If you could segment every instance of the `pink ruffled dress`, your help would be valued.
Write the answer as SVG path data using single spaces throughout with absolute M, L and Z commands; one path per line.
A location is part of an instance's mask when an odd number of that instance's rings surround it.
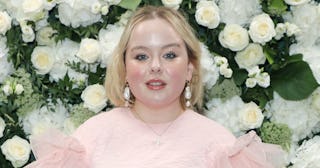
M 282 167 L 284 162 L 284 154 L 279 146 L 262 143 L 259 137 L 253 131 L 237 139 L 225 128 L 213 121 L 191 110 L 187 110 L 178 117 L 173 123 L 153 124 L 148 126 L 143 122 L 135 118 L 129 109 L 125 108 L 116 108 L 108 112 L 105 112 L 93 117 L 80 126 L 72 136 L 67 136 L 62 134 L 57 131 L 51 131 L 38 137 L 31 139 L 32 149 L 36 157 L 36 161 L 28 165 L 27 168 L 275 168 Z M 159 132 L 166 130 L 160 137 L 154 132 Z

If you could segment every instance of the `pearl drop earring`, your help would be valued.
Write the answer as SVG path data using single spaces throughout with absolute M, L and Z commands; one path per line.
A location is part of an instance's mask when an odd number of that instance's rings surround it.
M 128 83 L 126 83 L 123 94 L 125 101 L 125 107 L 129 107 L 130 103 L 130 89 Z
M 191 105 L 191 104 L 190 100 L 192 95 L 190 86 L 190 82 L 188 81 L 187 80 L 187 84 L 186 84 L 184 96 L 186 100 L 186 107 L 190 107 Z

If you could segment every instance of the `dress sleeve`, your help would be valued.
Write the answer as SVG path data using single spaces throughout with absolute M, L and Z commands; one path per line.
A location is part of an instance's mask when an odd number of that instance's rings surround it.
M 238 138 L 232 146 L 213 145 L 212 148 L 208 154 L 207 157 L 208 168 L 214 168 L 218 167 L 229 168 L 280 168 L 285 166 L 285 152 L 277 145 L 262 143 L 260 138 L 258 137 L 254 131 L 249 132 L 249 133 Z
M 86 152 L 84 146 L 75 138 L 71 136 L 67 136 L 57 130 L 50 130 L 43 134 L 42 135 L 30 138 L 31 142 L 31 147 L 37 161 L 35 161 L 25 167 L 26 168 L 70 168 L 74 167 L 79 168 L 90 168 L 86 156 Z

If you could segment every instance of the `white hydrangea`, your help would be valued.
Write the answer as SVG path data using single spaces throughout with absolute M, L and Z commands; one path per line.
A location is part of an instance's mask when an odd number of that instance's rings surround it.
M 201 61 L 200 59 L 203 74 L 203 78 L 202 81 L 205 85 L 207 88 L 211 88 L 217 81 L 219 77 L 219 70 L 217 66 L 214 61 L 213 56 L 208 49 L 208 48 L 205 44 L 201 43 Z
M 205 110 L 205 115 L 210 118 L 216 121 L 230 130 L 231 132 L 237 136 L 243 135 L 245 132 L 245 130 L 239 127 L 240 123 L 241 123 L 239 115 L 239 111 L 240 111 L 245 108 L 245 104 L 239 96 L 235 96 L 225 101 L 220 100 L 222 99 L 215 98 L 207 102 L 206 107 L 210 110 L 206 111 Z
M 97 22 L 101 19 L 101 14 L 99 13 L 93 13 L 92 11 L 92 7 L 91 5 L 97 2 L 98 2 L 98 0 L 94 0 L 88 1 L 84 0 L 80 0 L 75 3 L 73 2 L 75 1 L 63 1 L 59 3 L 58 9 L 59 15 L 59 19 L 61 23 L 67 26 L 72 26 L 70 27 L 76 28 L 80 26 L 87 26 Z
M 57 32 L 57 31 L 52 28 L 53 27 L 47 26 L 46 27 L 40 28 L 36 33 L 36 40 L 38 45 L 42 45 L 53 46 L 55 44 L 55 40 L 54 37 Z
M 289 5 L 299 5 L 304 4 L 309 2 L 311 0 L 283 0 Z
M 52 128 L 61 130 L 62 132 L 64 129 L 64 122 L 67 117 L 68 117 L 68 113 L 67 109 L 63 106 L 61 102 L 60 102 L 56 105 L 54 105 L 50 104 L 46 106 L 41 107 L 40 109 L 36 109 L 30 112 L 28 112 L 28 115 L 21 118 L 24 132 L 28 135 L 39 135 L 43 133 L 47 130 Z M 53 111 L 50 110 L 55 110 Z
M 8 76 L 13 73 L 14 69 L 13 64 L 10 62 L 8 62 L 8 49 L 6 43 L 6 38 L 1 36 L 0 37 L 0 70 L 1 68 L 0 75 L 0 84 L 4 82 L 4 79 Z
M 319 167 L 320 159 L 320 155 L 318 154 L 320 150 L 320 136 L 316 136 L 311 139 L 304 141 L 301 146 L 297 149 L 295 157 L 291 160 L 293 164 L 292 168 L 317 168 Z
M 115 25 L 108 25 L 106 29 L 101 29 L 99 33 L 99 40 L 100 44 L 102 47 L 101 62 L 102 65 L 107 66 L 109 59 L 111 56 L 115 48 L 118 44 L 120 40 L 121 35 L 124 29 L 124 27 L 123 26 Z
M 6 126 L 4 119 L 3 121 L 3 118 L 0 117 L 0 138 L 4 137 L 3 136 L 3 133 L 5 129 L 5 125 Z
M 275 30 L 276 32 L 276 36 L 274 37 L 276 40 L 280 40 L 284 35 L 285 32 L 286 34 L 286 25 L 283 23 L 278 23 L 276 26 Z
M 11 28 L 11 23 L 12 19 L 11 18 L 6 11 L 1 11 L 0 9 L 0 34 L 5 35 L 7 31 Z
M 262 13 L 262 8 L 259 0 L 219 0 L 218 5 L 220 9 L 221 22 L 223 22 L 227 24 L 238 24 L 242 26 L 247 25 L 249 24 L 254 16 Z
M 306 99 L 298 101 L 292 101 L 286 100 L 280 97 L 278 93 L 274 92 L 273 100 L 272 100 L 267 104 L 265 109 L 271 116 L 270 120 L 273 122 L 282 123 L 287 124 L 290 129 L 293 130 L 292 141 L 295 143 L 303 139 L 312 133 L 314 128 L 320 121 L 320 119 L 314 110 L 314 108 L 309 108 L 312 100 L 312 96 Z
M 220 18 L 219 9 L 217 5 L 216 5 L 214 1 L 199 1 L 196 7 L 195 18 L 198 24 L 210 28 L 208 29 L 213 29 L 217 27 L 218 26 L 220 22 Z
M 300 29 L 300 33 L 296 35 L 296 38 L 299 44 L 305 46 L 303 47 L 308 47 L 316 44 L 319 43 L 320 33 L 319 34 L 320 26 L 320 6 L 315 3 L 307 3 L 305 4 L 296 6 L 292 6 L 290 7 L 291 11 L 287 13 L 284 17 L 285 21 L 294 24 Z
M 290 54 L 296 54 L 300 53 L 303 54 L 303 60 L 307 62 L 309 65 L 312 71 L 314 76 L 318 83 L 320 83 L 320 44 L 308 46 L 303 45 L 300 43 L 296 44 L 294 44 L 290 46 Z

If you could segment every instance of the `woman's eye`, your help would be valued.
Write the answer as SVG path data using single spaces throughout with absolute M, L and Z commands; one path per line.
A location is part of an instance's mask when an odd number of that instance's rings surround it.
M 145 60 L 149 57 L 147 55 L 143 54 L 139 54 L 135 56 L 135 59 L 141 61 Z
M 164 56 L 164 58 L 169 59 L 174 59 L 176 56 L 177 55 L 173 52 L 168 52 L 170 53 L 166 53 Z

